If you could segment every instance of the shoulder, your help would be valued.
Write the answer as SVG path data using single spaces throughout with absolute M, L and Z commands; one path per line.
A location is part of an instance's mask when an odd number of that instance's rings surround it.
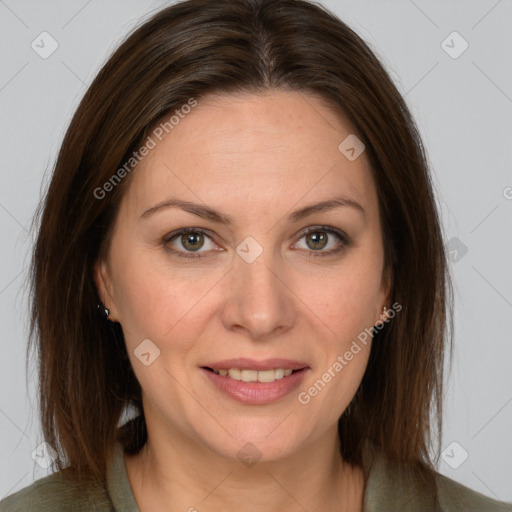
M 442 512 L 458 511 L 477 512 L 483 511 L 490 512 L 512 512 L 512 503 L 508 503 L 490 498 L 459 483 L 445 476 L 438 473 L 436 476 L 436 483 L 438 499 Z
M 33 511 L 42 512 L 48 511 L 57 512 L 61 511 L 72 512 L 86 511 L 109 512 L 114 510 L 106 489 L 96 484 L 85 487 L 72 482 L 63 476 L 64 470 L 45 477 L 22 489 L 0 501 L 0 512 L 29 512 Z
M 404 512 L 471 512 L 512 512 L 512 504 L 496 500 L 471 489 L 435 471 L 428 470 L 418 465 L 403 464 L 389 459 L 382 452 L 368 443 L 363 460 L 367 479 L 365 491 L 365 505 L 364 512 L 388 512 L 400 510 Z

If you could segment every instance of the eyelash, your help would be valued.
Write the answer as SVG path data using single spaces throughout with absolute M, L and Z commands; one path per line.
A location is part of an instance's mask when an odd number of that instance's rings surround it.
M 316 232 L 325 232 L 338 237 L 341 243 L 339 247 L 326 251 L 319 251 L 309 250 L 306 257 L 311 258 L 331 256 L 340 252 L 350 244 L 350 240 L 345 233 L 337 229 L 327 226 L 313 226 L 305 229 L 298 234 L 298 241 L 308 234 Z M 190 259 L 197 259 L 207 257 L 206 255 L 208 251 L 203 251 L 203 253 L 195 253 L 186 252 L 169 248 L 168 244 L 182 235 L 192 233 L 197 234 L 201 234 L 211 239 L 213 238 L 204 230 L 200 228 L 186 228 L 170 233 L 163 238 L 162 242 L 166 250 L 179 257 Z

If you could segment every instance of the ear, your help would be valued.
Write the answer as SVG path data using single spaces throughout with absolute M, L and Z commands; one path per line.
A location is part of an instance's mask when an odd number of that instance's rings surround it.
M 110 310 L 110 314 L 108 320 L 116 322 L 118 317 L 115 301 L 114 293 L 111 276 L 106 262 L 99 260 L 95 263 L 94 268 L 93 277 L 100 300 Z

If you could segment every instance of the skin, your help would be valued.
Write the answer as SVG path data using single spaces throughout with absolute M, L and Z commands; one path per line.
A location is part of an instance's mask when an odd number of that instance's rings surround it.
M 133 368 L 143 390 L 143 401 L 149 441 L 138 456 L 124 456 L 131 486 L 141 510 L 183 510 L 216 511 L 220 510 L 271 511 L 362 510 L 364 486 L 362 469 L 349 466 L 340 457 L 336 423 L 357 391 L 367 365 L 372 340 L 305 406 L 298 401 L 297 394 L 313 385 L 351 345 L 358 334 L 382 320 L 383 306 L 389 307 L 389 284 L 383 278 L 384 257 L 377 196 L 366 153 L 351 162 L 337 148 L 354 128 L 313 94 L 278 91 L 258 95 L 214 96 L 205 97 L 140 163 L 122 200 L 106 260 L 96 263 L 95 279 L 101 299 L 111 311 L 110 319 L 121 323 Z M 301 388 L 268 405 L 248 405 L 236 401 L 213 386 L 199 367 L 231 357 L 269 358 L 282 357 L 306 362 L 309 368 Z M 233 218 L 231 227 L 201 218 L 176 207 L 163 209 L 141 220 L 142 212 L 172 197 L 205 205 Z M 296 222 L 288 222 L 288 214 L 302 207 L 342 195 L 362 205 L 364 214 L 349 205 L 315 213 Z M 177 238 L 167 243 L 161 239 L 180 228 L 203 228 L 209 235 L 194 242 L 205 258 L 185 259 L 165 249 L 197 254 Z M 319 230 L 329 237 L 326 247 L 300 231 L 324 225 L 344 231 L 351 241 L 345 247 L 336 234 Z M 248 263 L 235 252 L 238 245 L 250 235 L 264 250 L 254 262 Z M 133 353 L 144 339 L 150 339 L 160 350 L 160 356 L 145 367 Z M 238 461 L 237 453 L 249 441 L 257 447 L 261 458 L 250 468 Z M 314 255 L 341 246 L 341 252 L 323 257 Z

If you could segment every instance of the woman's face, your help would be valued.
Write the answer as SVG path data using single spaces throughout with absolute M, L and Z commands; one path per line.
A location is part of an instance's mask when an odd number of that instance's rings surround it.
M 372 339 L 363 333 L 378 322 L 384 304 L 389 307 L 387 286 L 383 281 L 383 250 L 376 192 L 365 151 L 358 158 L 352 137 L 339 147 L 352 132 L 351 127 L 315 96 L 292 92 L 275 92 L 265 95 L 213 96 L 203 99 L 164 136 L 138 165 L 121 203 L 107 261 L 96 266 L 95 278 L 102 300 L 111 310 L 111 318 L 121 323 L 133 369 L 143 389 L 144 408 L 150 438 L 179 436 L 192 446 L 206 446 L 219 455 L 270 460 L 291 455 L 316 440 L 336 435 L 337 422 L 358 388 L 367 364 Z M 206 368 L 233 368 L 227 376 L 215 374 Z M 286 376 L 279 369 L 304 369 Z M 174 206 L 154 207 L 172 199 Z M 274 382 L 245 382 L 255 378 Z M 183 228 L 191 229 L 189 234 L 177 234 Z

